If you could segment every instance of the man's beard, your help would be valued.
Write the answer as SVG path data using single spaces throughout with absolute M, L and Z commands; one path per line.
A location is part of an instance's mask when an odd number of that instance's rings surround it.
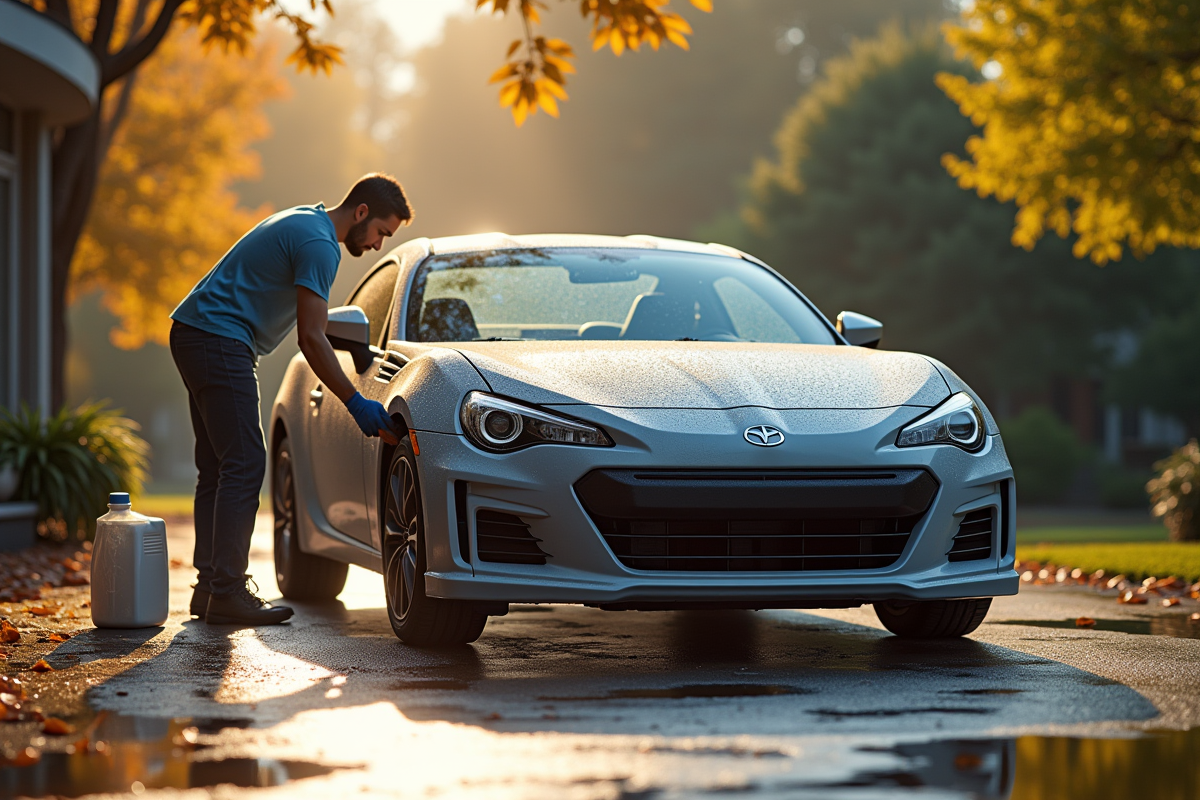
M 365 251 L 365 243 L 368 233 L 368 225 L 370 217 L 352 225 L 345 238 L 344 243 L 349 253 L 354 257 L 360 257 Z

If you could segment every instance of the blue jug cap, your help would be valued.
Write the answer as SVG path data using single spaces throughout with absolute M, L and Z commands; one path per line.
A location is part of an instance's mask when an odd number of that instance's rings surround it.
M 127 505 L 131 504 L 130 495 L 126 492 L 111 492 L 108 501 L 110 505 Z

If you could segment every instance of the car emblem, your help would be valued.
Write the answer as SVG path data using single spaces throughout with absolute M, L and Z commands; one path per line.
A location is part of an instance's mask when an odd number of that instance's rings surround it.
M 764 447 L 771 447 L 779 445 L 783 443 L 785 438 L 783 433 L 779 430 L 771 426 L 760 425 L 750 427 L 745 430 L 744 435 L 745 440 L 754 445 Z

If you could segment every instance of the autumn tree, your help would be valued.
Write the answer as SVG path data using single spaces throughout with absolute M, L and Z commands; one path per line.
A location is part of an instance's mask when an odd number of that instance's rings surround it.
M 963 188 L 1017 204 L 1013 243 L 1030 250 L 1048 229 L 1064 238 L 1074 235 L 1074 254 L 1102 264 L 1120 258 L 1126 247 L 1140 257 L 1163 245 L 1200 248 L 1200 0 L 978 0 L 962 4 L 962 25 L 947 24 L 944 34 L 960 56 L 968 58 L 986 78 L 950 73 L 939 76 L 939 85 L 983 132 L 968 142 L 965 156 L 947 155 L 945 165 Z
M 69 300 L 99 290 L 103 304 L 119 321 L 110 337 L 117 346 L 131 350 L 151 341 L 166 344 L 171 310 L 234 242 L 271 210 L 266 207 L 251 210 L 241 206 L 233 184 L 259 176 L 259 158 L 250 146 L 269 132 L 261 104 L 281 94 L 285 86 L 277 71 L 274 47 L 261 47 L 250 57 L 206 55 L 197 32 L 182 29 L 167 36 L 155 57 L 139 72 L 135 90 L 123 99 L 129 106 L 101 167 L 94 201 L 71 266 Z
M 53 156 L 51 286 L 52 404 L 59 405 L 64 397 L 64 369 L 67 337 L 66 312 L 71 264 L 95 196 L 100 169 L 128 111 L 132 79 L 176 24 L 197 28 L 204 46 L 248 52 L 263 18 L 273 18 L 291 28 L 296 44 L 288 60 L 302 70 L 328 71 L 341 61 L 341 49 L 315 38 L 312 18 L 293 11 L 283 0 L 20 0 L 73 32 L 95 54 L 100 66 L 100 101 L 89 118 L 65 129 L 56 137 Z M 539 108 L 548 111 L 555 106 L 542 96 L 562 99 L 571 50 L 567 43 L 536 36 L 536 27 L 546 6 L 537 0 L 485 0 L 476 4 L 502 14 L 513 12 L 520 17 L 525 35 L 508 53 L 507 65 L 516 67 L 500 89 L 518 121 Z M 657 48 L 663 40 L 686 44 L 687 23 L 667 8 L 669 0 L 580 0 L 580 13 L 592 23 L 592 43 L 607 44 L 617 53 L 647 44 Z M 333 0 L 307 0 L 309 11 L 333 14 Z M 707 9 L 711 0 L 692 0 L 693 5 Z M 518 84 L 515 96 L 509 86 L 514 79 Z
M 1012 207 L 963 193 L 939 163 L 944 153 L 960 154 L 975 129 L 935 85 L 937 73 L 970 76 L 972 68 L 954 62 L 932 30 L 909 36 L 893 25 L 874 38 L 852 42 L 850 55 L 827 61 L 825 76 L 794 104 L 777 133 L 777 156 L 757 163 L 740 219 L 706 232 L 768 260 L 831 316 L 847 308 L 878 316 L 885 324 L 885 347 L 927 353 L 948 362 L 1002 413 L 1015 393 L 1035 394 L 1047 391 L 1054 377 L 1101 377 L 1111 362 L 1112 333 L 1141 330 L 1156 314 L 1187 308 L 1200 287 L 1196 266 L 1165 250 L 1155 255 L 1154 281 L 1137 264 L 1115 264 L 1102 271 L 1071 257 L 1069 243 L 1051 240 L 1030 254 L 1009 244 Z

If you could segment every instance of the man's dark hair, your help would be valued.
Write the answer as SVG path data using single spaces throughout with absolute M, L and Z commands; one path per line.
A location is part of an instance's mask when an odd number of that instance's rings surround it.
M 340 204 L 349 208 L 355 208 L 362 203 L 369 207 L 369 218 L 385 218 L 393 214 L 399 218 L 402 224 L 411 224 L 413 213 L 403 189 L 398 180 L 390 175 L 382 173 L 370 173 L 360 178 L 351 188 Z

